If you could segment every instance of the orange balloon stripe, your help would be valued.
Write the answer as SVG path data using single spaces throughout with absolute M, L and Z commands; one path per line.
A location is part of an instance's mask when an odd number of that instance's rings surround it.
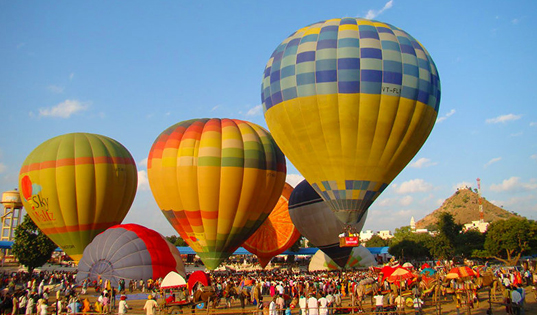
M 184 211 L 187 218 L 191 225 L 192 226 L 202 226 L 203 224 L 202 217 L 199 210 L 197 211 Z
M 204 219 L 218 219 L 218 211 L 206 211 L 200 210 L 201 214 L 201 217 Z
M 43 170 L 45 169 L 66 166 L 71 166 L 93 164 L 114 164 L 135 165 L 135 161 L 131 158 L 102 156 L 103 157 L 90 157 L 70 158 L 48 161 L 40 162 L 22 166 L 20 173 L 25 173 L 31 171 Z
M 42 229 L 42 232 L 48 235 L 51 234 L 61 234 L 65 233 L 74 232 L 94 230 L 104 230 L 113 225 L 121 224 L 120 220 L 119 222 L 109 222 L 90 224 L 84 224 L 73 226 L 55 227 Z

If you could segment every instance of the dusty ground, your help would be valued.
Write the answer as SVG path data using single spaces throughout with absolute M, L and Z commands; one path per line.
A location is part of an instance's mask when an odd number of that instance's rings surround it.
M 195 314 L 257 314 L 257 308 L 251 305 L 246 307 L 243 311 L 240 307 L 239 301 L 235 301 L 230 309 L 225 308 L 222 302 L 216 309 L 206 310 L 195 309 Z M 480 305 L 469 309 L 465 306 L 459 310 L 460 314 L 465 314 L 486 315 L 489 307 L 488 298 L 488 292 L 483 291 L 479 293 L 480 301 Z M 128 302 L 130 309 L 128 314 L 146 314 L 142 309 L 147 297 L 147 294 L 139 292 L 134 294 L 127 294 L 129 297 Z M 534 292 L 532 292 L 528 286 L 525 307 L 525 314 L 537 314 L 537 300 Z M 441 314 L 457 314 L 456 306 L 450 296 L 450 300 L 446 299 L 441 301 Z M 423 314 L 439 314 L 435 305 L 433 305 L 431 300 L 426 299 Z M 491 304 L 492 314 L 506 314 L 505 306 L 498 303 Z M 371 305 L 367 299 L 364 306 L 365 312 L 360 314 L 375 314 L 372 310 Z M 93 303 L 96 299 L 97 295 L 90 291 L 88 296 Z M 343 307 L 350 306 L 350 300 L 348 297 L 343 299 Z M 410 308 L 406 308 L 405 313 L 410 314 L 414 314 L 414 310 Z M 184 314 L 190 314 L 191 310 L 185 307 Z M 291 314 L 299 314 L 298 309 L 294 309 Z M 264 299 L 265 303 L 271 299 L 268 295 Z

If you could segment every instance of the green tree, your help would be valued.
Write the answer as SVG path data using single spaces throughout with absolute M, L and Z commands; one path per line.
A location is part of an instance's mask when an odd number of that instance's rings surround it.
M 421 242 L 415 240 L 405 239 L 391 246 L 388 250 L 390 254 L 401 259 L 409 260 L 412 259 L 423 259 L 430 256 L 429 250 L 425 244 Z
M 473 229 L 460 234 L 459 235 L 456 241 L 456 252 L 462 256 L 468 258 L 474 256 L 474 252 L 484 250 L 485 234 Z
M 439 215 L 438 226 L 438 234 L 434 238 L 430 246 L 431 254 L 435 257 L 443 259 L 447 259 L 454 256 L 456 252 L 457 254 L 456 246 L 459 235 L 462 229 L 462 225 L 455 223 L 453 215 L 447 212 L 443 212 Z
M 391 240 L 392 244 L 396 244 L 404 240 L 407 240 L 413 237 L 413 234 L 410 226 L 403 226 L 395 229 L 394 236 Z
M 368 247 L 382 247 L 389 246 L 390 242 L 389 240 L 386 240 L 382 238 L 378 235 L 374 235 L 366 242 L 365 246 Z
M 463 225 L 455 223 L 453 215 L 447 212 L 442 212 L 439 216 L 438 227 L 438 231 L 440 235 L 445 235 L 448 240 L 453 244 L 455 244 L 457 238 L 462 230 Z
M 523 254 L 531 254 L 536 252 L 537 248 L 537 223 L 534 221 L 530 221 L 525 218 L 512 217 L 507 220 L 500 220 L 492 223 L 488 228 L 485 236 L 484 251 L 478 251 L 479 256 L 489 258 L 493 258 L 503 262 L 508 265 L 516 265 Z
M 420 259 L 430 257 L 430 245 L 432 241 L 432 237 L 427 233 L 414 233 L 409 226 L 404 226 L 395 230 L 394 236 L 391 240 L 391 244 L 389 250 L 388 250 L 391 255 L 401 258 L 408 259 Z
M 176 244 L 174 243 L 176 242 L 178 237 L 175 235 L 171 235 L 173 236 L 165 236 L 165 239 L 172 244 Z
M 43 266 L 51 257 L 53 252 L 58 246 L 43 233 L 41 231 L 28 215 L 26 214 L 21 224 L 17 226 L 14 232 L 14 242 L 12 248 L 13 254 L 21 264 L 27 267 L 29 273 L 32 273 L 35 268 Z
M 430 251 L 433 257 L 441 259 L 447 259 L 453 257 L 455 254 L 455 250 L 454 243 L 449 240 L 445 235 L 439 234 L 434 237 L 430 247 Z
M 175 246 L 182 246 L 180 247 L 188 246 L 188 245 L 181 237 L 174 235 L 170 236 L 166 236 L 165 239 Z

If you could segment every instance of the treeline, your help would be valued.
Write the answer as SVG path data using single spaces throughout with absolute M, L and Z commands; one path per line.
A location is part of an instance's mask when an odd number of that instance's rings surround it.
M 396 229 L 393 238 L 389 240 L 385 240 L 376 235 L 366 242 L 366 247 L 376 247 L 389 246 L 389 253 L 399 259 L 412 260 L 451 259 L 455 258 L 466 259 L 483 259 L 487 260 L 494 259 L 509 265 L 516 265 L 521 257 L 537 253 L 537 222 L 523 218 L 514 217 L 507 220 L 501 220 L 491 223 L 485 233 L 474 230 L 463 231 L 463 225 L 455 222 L 453 216 L 449 213 L 445 212 L 440 215 L 438 224 L 430 230 L 436 231 L 434 236 L 428 233 L 413 233 L 410 227 L 406 226 Z

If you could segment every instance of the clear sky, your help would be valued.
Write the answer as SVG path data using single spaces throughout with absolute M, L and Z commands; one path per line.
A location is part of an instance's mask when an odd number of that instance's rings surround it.
M 55 136 L 73 132 L 87 132 L 105 135 L 117 140 L 127 147 L 137 162 L 139 183 L 136 199 L 124 222 L 141 224 L 167 235 L 176 234 L 157 207 L 147 181 L 146 159 L 152 143 L 165 128 L 185 119 L 208 117 L 245 119 L 266 127 L 262 113 L 260 90 L 263 70 L 273 50 L 290 34 L 301 27 L 330 18 L 361 17 L 378 20 L 402 28 L 422 43 L 433 57 L 439 72 L 442 90 L 439 116 L 431 135 L 421 150 L 371 207 L 365 229 L 393 229 L 408 224 L 412 215 L 418 220 L 434 210 L 460 186 L 477 187 L 476 178 L 482 178 L 482 195 L 493 203 L 532 219 L 537 219 L 537 80 L 536 1 L 427 1 L 423 0 L 299 1 L 0 1 L 0 190 L 5 191 L 17 187 L 19 170 L 26 156 L 41 143 Z M 296 185 L 301 175 L 288 161 L 289 182 Z

